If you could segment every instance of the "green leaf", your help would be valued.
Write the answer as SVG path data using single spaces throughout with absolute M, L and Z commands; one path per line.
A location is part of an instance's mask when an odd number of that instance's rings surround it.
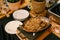
M 42 2 L 45 0 L 36 0 L 34 1 Z
M 12 3 L 20 1 L 18 0 L 7 0 L 7 1 Z

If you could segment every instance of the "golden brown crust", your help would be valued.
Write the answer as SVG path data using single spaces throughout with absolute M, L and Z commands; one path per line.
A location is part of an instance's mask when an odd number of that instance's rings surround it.
M 43 20 L 39 17 L 33 17 L 35 18 L 30 18 L 30 19 L 24 22 L 23 29 L 24 30 L 28 32 L 37 32 L 43 30 L 41 29 L 46 27 L 48 23 L 46 21 L 45 22 L 43 18 Z
M 55 16 L 51 15 L 50 17 L 49 15 L 49 19 L 52 21 L 56 22 L 56 23 L 60 24 L 60 18 L 59 18 Z
M 51 26 L 52 24 L 51 29 L 52 33 L 54 34 L 60 38 L 60 25 L 54 22 L 51 22 Z

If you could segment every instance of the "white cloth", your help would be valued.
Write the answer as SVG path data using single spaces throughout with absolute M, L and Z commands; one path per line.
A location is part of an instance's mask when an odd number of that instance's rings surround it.
M 60 3 L 60 0 L 59 1 L 56 3 Z

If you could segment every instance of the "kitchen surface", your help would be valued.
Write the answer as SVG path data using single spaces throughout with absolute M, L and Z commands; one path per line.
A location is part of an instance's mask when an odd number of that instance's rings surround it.
M 60 40 L 60 0 L 0 0 L 0 40 Z

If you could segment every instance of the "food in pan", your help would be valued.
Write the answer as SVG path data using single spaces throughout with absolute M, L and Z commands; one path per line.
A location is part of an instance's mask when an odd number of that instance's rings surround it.
M 48 19 L 44 17 L 33 17 L 35 18 L 31 18 L 25 21 L 23 26 L 23 30 L 24 30 L 28 32 L 38 32 L 48 27 L 49 25 L 49 19 Z

